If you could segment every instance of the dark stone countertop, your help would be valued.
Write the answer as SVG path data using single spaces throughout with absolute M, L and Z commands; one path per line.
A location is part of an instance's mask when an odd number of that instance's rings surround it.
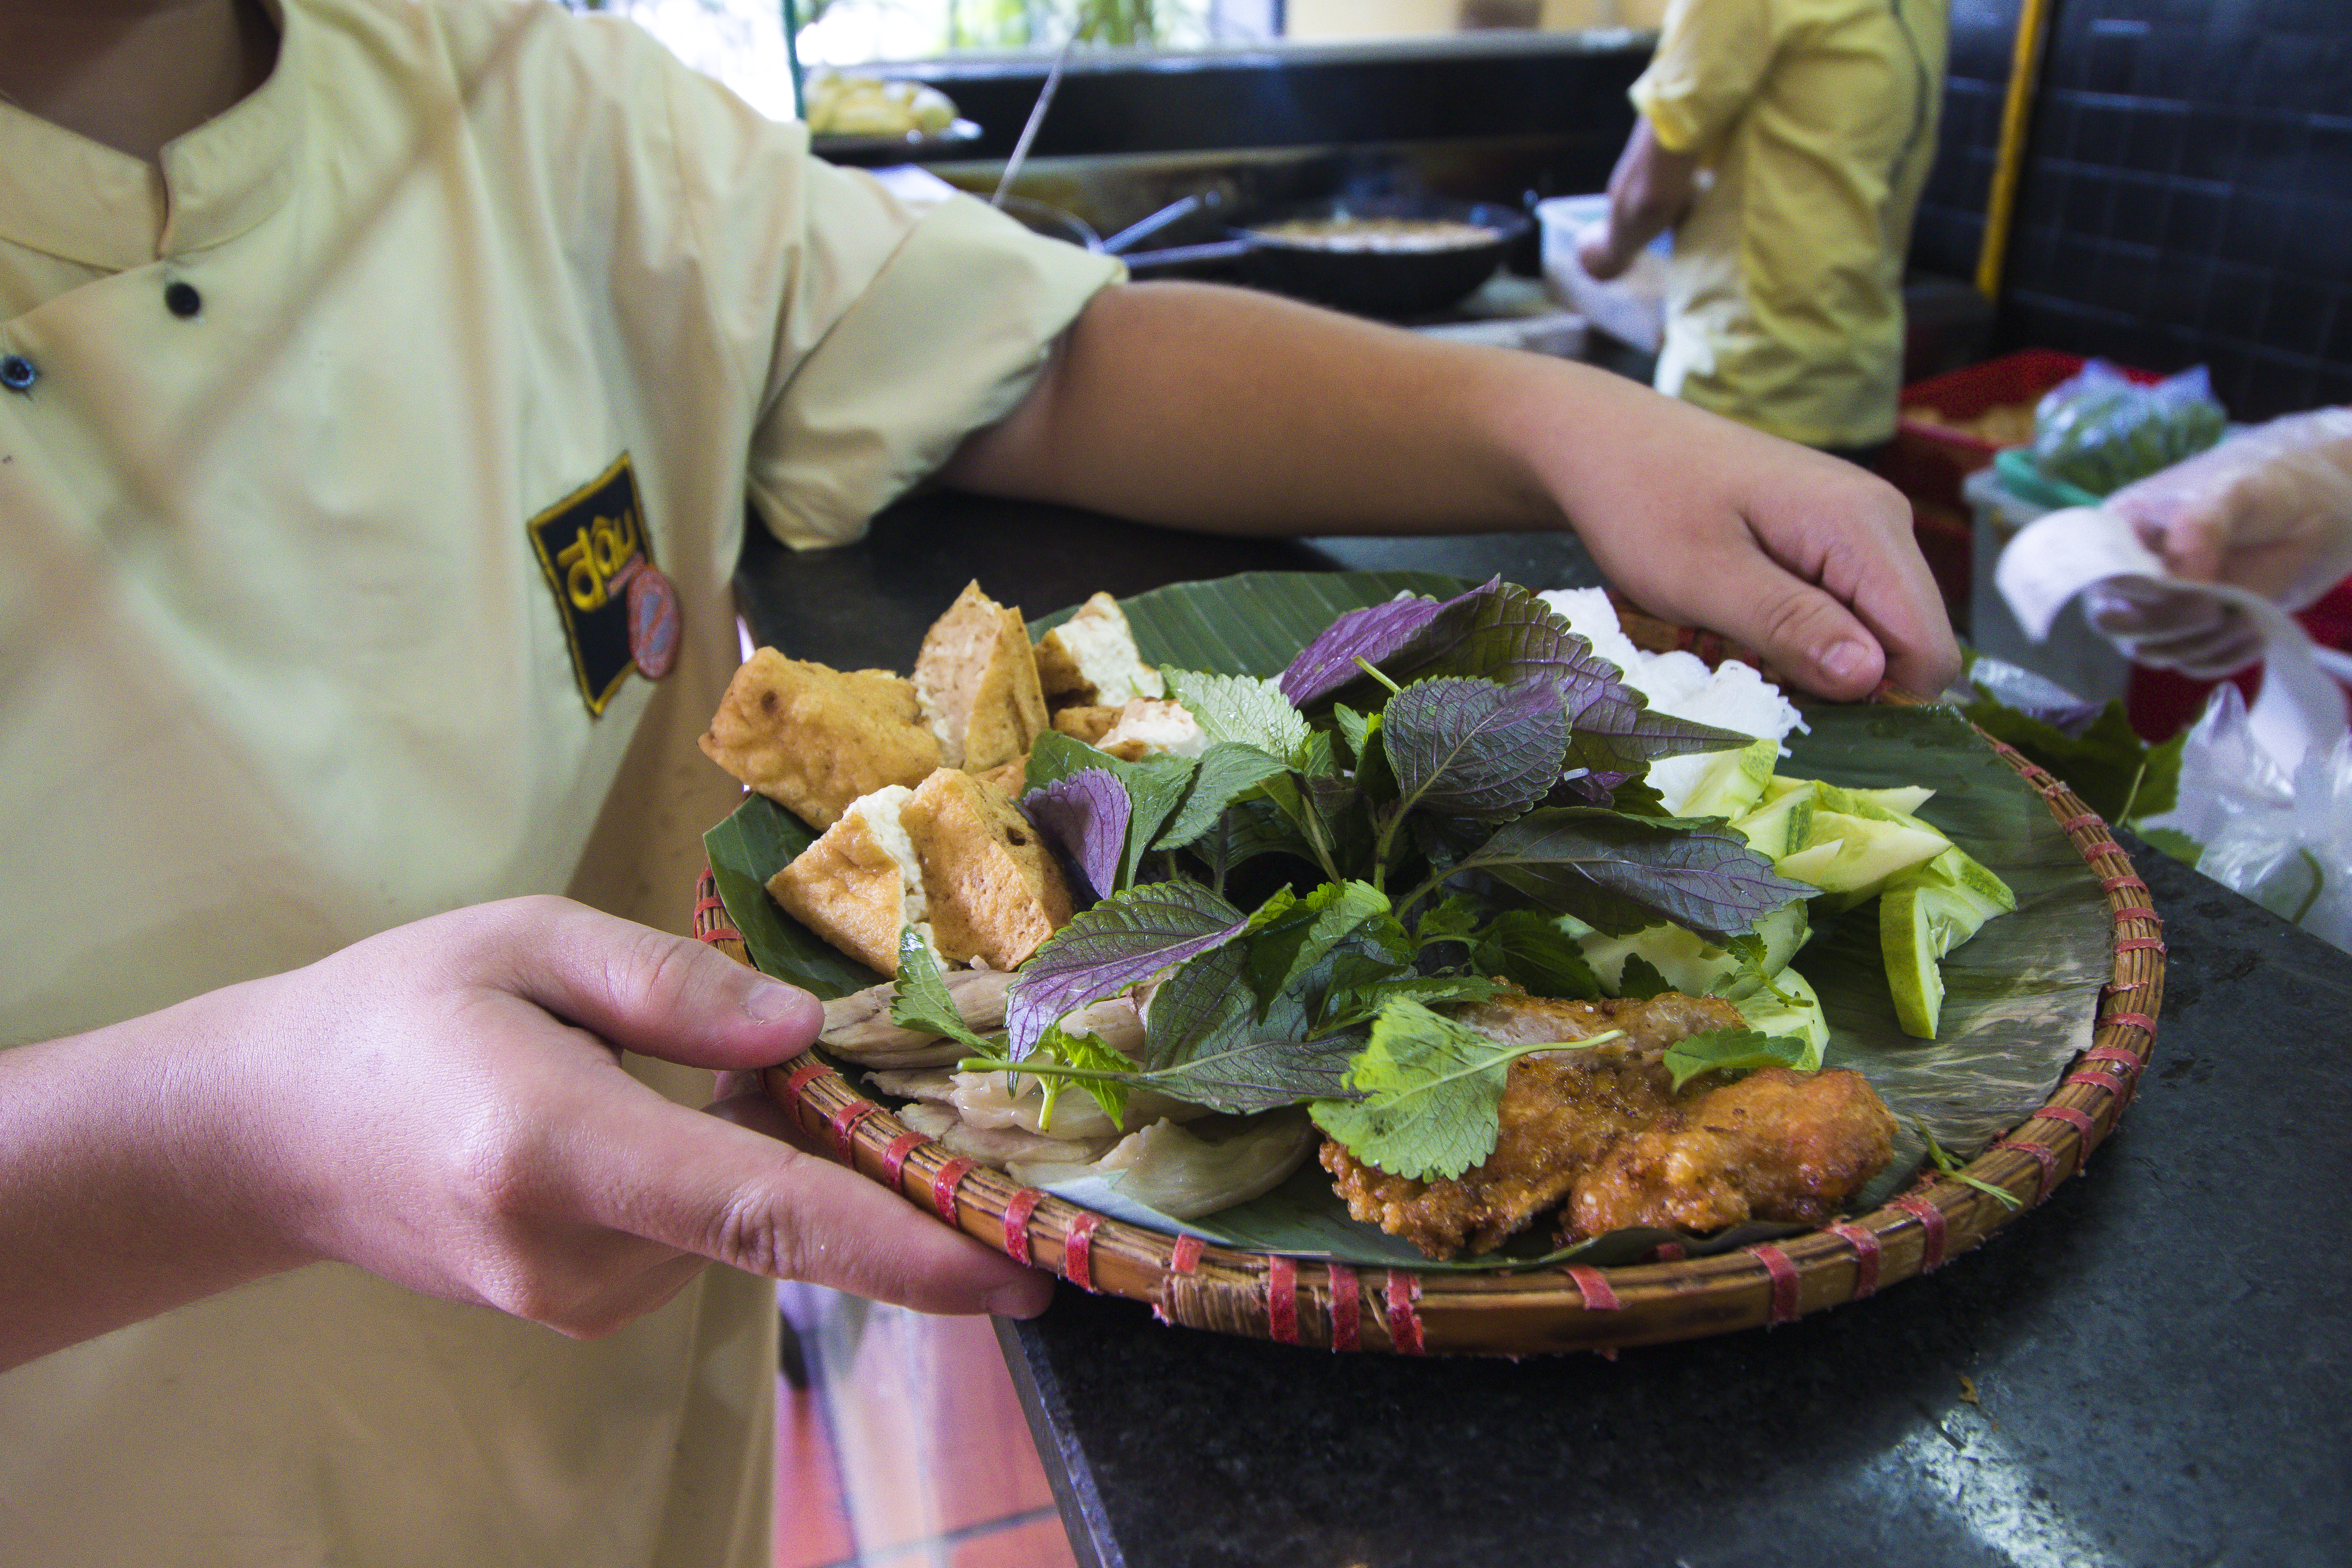
M 2352 961 L 2175 862 L 2130 846 L 2168 924 L 2168 974 L 2155 1059 L 2118 1131 L 2048 1203 L 1936 1273 L 1785 1326 L 1621 1354 L 1509 1361 L 1334 1355 L 1160 1325 L 1140 1304 L 1063 1289 L 1044 1319 L 999 1330 L 1080 1561 L 1131 1568 L 1280 1563 L 1308 1568 L 1551 1562 L 1674 1565 L 1870 1563 L 2065 1568 L 2342 1563 L 2352 1531 L 2351 1227 L 2342 1197 L 2352 1154 Z M 1272 544 L 1164 532 L 1066 512 L 939 496 L 898 509 L 859 546 L 799 558 L 755 542 L 742 579 L 746 613 L 763 638 L 803 656 L 905 667 L 929 620 L 970 575 L 1035 613 L 1084 596 L 1247 569 L 1410 565 L 1548 584 L 1593 580 L 1572 541 L 1503 537 Z

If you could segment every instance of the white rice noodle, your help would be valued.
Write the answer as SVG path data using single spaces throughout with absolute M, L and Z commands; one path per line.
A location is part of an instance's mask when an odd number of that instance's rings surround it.
M 1111 1178 L 1119 1194 L 1177 1219 L 1192 1219 L 1242 1203 L 1272 1190 L 1301 1165 L 1319 1138 L 1304 1110 L 1291 1110 L 1249 1118 L 1221 1118 L 1202 1126 L 1213 1131 L 1205 1137 L 1164 1119 L 1126 1137 L 1097 1160 L 1086 1161 L 1021 1159 L 1006 1168 L 1014 1180 L 1043 1188 L 1093 1177 Z

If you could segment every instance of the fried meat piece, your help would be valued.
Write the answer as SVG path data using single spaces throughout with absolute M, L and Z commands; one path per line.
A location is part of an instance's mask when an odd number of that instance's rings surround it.
M 1853 1193 L 1890 1162 L 1896 1122 L 1863 1075 L 1846 1069 L 1801 1076 L 1783 1067 L 1769 1067 L 1670 1109 L 1658 1122 L 1622 1140 L 1575 1184 L 1560 1237 L 1567 1243 L 1633 1226 L 1706 1232 L 1753 1219 L 1816 1226 L 1832 1216 Z
M 1454 1178 L 1426 1182 L 1393 1175 L 1363 1163 L 1336 1141 L 1325 1141 L 1319 1157 L 1353 1216 L 1408 1240 L 1433 1258 L 1490 1251 L 1567 1196 L 1580 1178 L 1620 1139 L 1656 1121 L 1672 1103 L 1671 1076 L 1661 1060 L 1666 1046 L 1694 1032 L 1741 1026 L 1737 1009 L 1722 1000 L 1667 993 L 1648 1001 L 1609 999 L 1591 1003 L 1516 997 L 1490 1001 L 1460 1014 L 1460 1021 L 1494 1038 L 1513 1043 L 1580 1039 L 1612 1029 L 1624 1030 L 1627 1039 L 1582 1049 L 1520 1058 L 1507 1070 L 1496 1150 L 1483 1163 Z
M 914 684 L 885 670 L 840 671 L 820 664 L 787 658 L 772 648 L 761 648 L 737 671 L 699 746 L 715 762 L 750 787 L 783 805 L 815 828 L 831 827 L 852 801 L 889 784 L 916 785 L 941 763 L 939 740 L 919 717 Z

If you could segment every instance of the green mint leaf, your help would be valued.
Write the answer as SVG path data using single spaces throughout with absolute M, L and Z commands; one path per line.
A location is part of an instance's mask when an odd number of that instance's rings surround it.
M 1476 974 L 1428 976 L 1391 974 L 1352 984 L 1337 979 L 1329 989 L 1323 1010 L 1322 1027 L 1335 1031 L 1351 1029 L 1375 1019 L 1390 1003 L 1405 998 L 1428 1006 L 1475 1004 L 1514 994 L 1515 986 Z
M 1423 948 L 1448 942 L 1470 942 L 1478 929 L 1483 910 L 1479 901 L 1467 895 L 1456 894 L 1448 897 L 1425 911 L 1414 927 L 1413 939 L 1417 947 Z
M 1648 1000 L 1671 990 L 1671 984 L 1655 966 L 1637 953 L 1629 954 L 1619 979 L 1619 995 L 1629 999 Z
M 1255 747 L 1228 742 L 1213 742 L 1198 761 L 1181 805 L 1160 830 L 1152 848 L 1164 851 L 1188 847 L 1208 833 L 1232 805 L 1286 768 L 1283 763 Z
M 1498 1132 L 1500 1105 L 1510 1061 L 1538 1050 L 1563 1048 L 1559 1043 L 1505 1044 L 1491 1039 L 1408 998 L 1391 1001 L 1373 1026 L 1370 1039 L 1350 1065 L 1347 1083 L 1365 1097 L 1357 1101 L 1316 1100 L 1309 1108 L 1315 1122 L 1360 1158 L 1392 1174 L 1421 1180 L 1457 1177 L 1492 1154 Z
M 1751 928 L 1756 920 L 1816 890 L 1781 876 L 1734 830 L 1670 819 L 1636 818 L 1592 807 L 1546 807 L 1504 826 L 1447 874 L 1483 870 L 1550 911 L 1570 913 L 1607 934 L 1625 935 L 1662 921 L 1678 924 L 1719 946 Z
M 903 926 L 899 941 L 899 967 L 890 1010 L 891 1020 L 904 1028 L 941 1036 L 982 1051 L 992 1051 L 994 1047 L 963 1022 L 945 984 L 929 944 L 912 925 Z
M 1288 763 L 1295 763 L 1310 733 L 1307 722 L 1283 695 L 1274 679 L 1178 669 L 1171 667 L 1162 670 L 1171 696 L 1191 712 L 1210 742 L 1225 742 L 1250 746 Z
M 1569 737 L 1567 718 L 1555 688 L 1530 681 L 1507 687 L 1480 678 L 1442 678 L 1418 681 L 1391 699 L 1381 714 L 1381 742 L 1397 783 L 1399 811 L 1418 807 L 1448 816 L 1496 820 L 1515 816 L 1545 796 L 1559 778 Z
M 1410 959 L 1410 949 L 1382 892 L 1361 881 L 1323 884 L 1303 899 L 1281 892 L 1254 917 L 1245 943 L 1246 973 L 1262 1009 L 1282 994 L 1297 994 L 1307 974 L 1332 955 L 1349 938 L 1377 926 L 1376 942 L 1395 952 L 1399 964 Z
M 1501 975 L 1537 996 L 1592 1001 L 1603 992 L 1577 940 L 1562 930 L 1555 917 L 1535 910 L 1515 910 L 1497 915 L 1479 934 L 1469 964 L 1479 974 Z
M 1332 717 L 1335 727 L 1349 754 L 1360 768 L 1366 752 L 1379 728 L 1380 715 L 1360 712 L 1343 704 L 1334 706 Z
M 1193 956 L 1181 964 L 1153 991 L 1146 1019 L 1146 1044 L 1141 1066 L 1151 1072 L 1175 1067 L 1199 1055 L 1240 1044 L 1250 1038 L 1257 1014 L 1256 1002 L 1244 980 L 1245 954 L 1241 942 L 1230 942 Z
M 1672 1076 L 1672 1087 L 1677 1093 L 1691 1078 L 1708 1071 L 1743 1072 L 1771 1065 L 1797 1068 L 1808 1055 L 1805 1041 L 1787 1037 L 1769 1037 L 1751 1029 L 1724 1028 L 1692 1034 L 1668 1048 L 1662 1059 Z

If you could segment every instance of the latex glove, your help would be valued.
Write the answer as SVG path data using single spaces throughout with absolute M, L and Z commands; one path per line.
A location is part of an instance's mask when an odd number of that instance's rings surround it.
M 668 1101 L 623 1070 L 620 1048 L 709 1069 L 753 1069 L 798 1054 L 822 1026 L 818 1003 L 703 947 L 550 897 L 466 909 L 380 934 L 301 970 L 209 994 L 158 1014 L 69 1039 L 0 1053 L 0 1367 L 253 1278 L 318 1260 L 340 1259 L 436 1298 L 490 1306 L 580 1338 L 609 1332 L 668 1300 L 712 1259 L 767 1277 L 809 1280 L 929 1311 L 1033 1315 L 1045 1305 L 1053 1281 L 948 1228 L 869 1180 L 774 1137 L 785 1121 L 762 1096 L 724 1102 L 710 1115 Z
M 2130 522 L 2141 540 L 2178 578 L 2243 587 L 2294 611 L 2306 607 L 2352 572 L 2352 408 L 2331 408 L 2293 416 L 2266 424 L 2116 491 L 2101 505 Z M 2138 662 L 2177 668 L 2205 678 L 2229 673 L 2259 658 L 2259 641 L 2245 616 L 2200 594 L 2146 589 L 2128 595 L 2100 589 L 2087 597 L 2088 618 Z

